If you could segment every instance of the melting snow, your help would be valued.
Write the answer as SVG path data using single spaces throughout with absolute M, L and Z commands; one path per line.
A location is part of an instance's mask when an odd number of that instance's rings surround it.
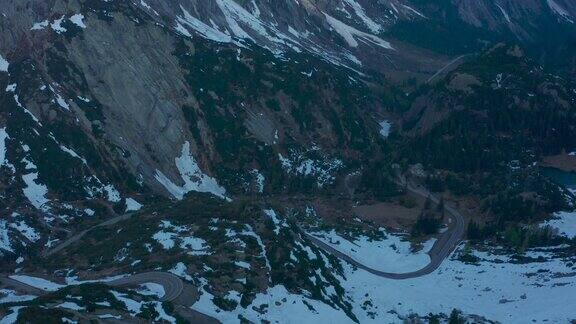
M 159 298 L 161 298 L 165 296 L 165 291 L 163 286 L 159 284 L 150 282 L 151 283 L 145 283 L 140 285 L 140 289 L 137 290 L 138 293 L 143 295 L 150 296 L 155 296 Z
M 411 7 L 403 4 L 401 4 L 404 8 L 417 15 L 423 18 L 427 18 L 423 14 Z
M 182 200 L 185 194 L 191 191 L 210 193 L 221 198 L 228 200 L 225 189 L 219 186 L 215 179 L 203 173 L 200 169 L 196 161 L 190 151 L 190 143 L 187 141 L 183 144 L 181 156 L 175 159 L 176 166 L 180 173 L 181 177 L 184 182 L 184 186 L 179 186 L 175 184 L 160 171 L 156 170 L 156 178 L 176 199 Z
M 379 123 L 380 127 L 380 133 L 384 138 L 388 138 L 389 135 L 391 130 L 392 124 L 391 122 L 385 120 Z
M 14 252 L 14 251 L 11 245 L 10 240 L 8 233 L 8 229 L 7 222 L 4 220 L 0 219 L 0 249 L 5 251 Z
M 87 27 L 84 23 L 83 21 L 85 17 L 81 14 L 76 14 L 70 17 L 70 21 L 76 25 L 81 28 L 85 28 Z
M 168 250 L 174 247 L 175 245 L 174 237 L 178 235 L 174 234 L 176 233 L 166 232 L 162 230 L 153 235 L 152 238 L 158 242 L 165 250 Z
M 4 59 L 2 55 L 0 55 L 0 72 L 8 72 L 9 63 L 8 61 Z
M 264 210 L 264 212 L 267 216 L 271 218 L 275 226 L 274 231 L 276 235 L 278 235 L 281 227 L 285 225 L 284 222 L 284 221 L 279 220 L 275 211 L 271 209 L 266 209 L 268 210 Z
M 476 314 L 505 323 L 523 323 L 548 321 L 553 322 L 569 322 L 576 307 L 576 302 L 573 297 L 576 284 L 572 277 L 556 276 L 560 273 L 569 273 L 573 271 L 560 260 L 550 260 L 546 263 L 537 262 L 525 264 L 514 264 L 505 256 L 501 257 L 482 252 L 474 252 L 475 255 L 485 260 L 476 265 L 468 265 L 456 260 L 446 260 L 437 271 L 427 276 L 411 279 L 397 281 L 384 279 L 360 270 L 353 270 L 351 266 L 345 265 L 347 280 L 342 280 L 342 287 L 351 294 L 351 300 L 356 301 L 355 310 L 360 322 L 399 322 L 398 317 L 394 313 L 406 316 L 412 313 L 425 314 L 442 312 L 448 315 L 453 308 L 457 308 L 468 314 Z M 371 300 L 372 305 L 378 305 L 379 316 L 373 319 L 360 309 L 365 300 Z
M 265 177 L 261 174 L 259 170 L 255 169 L 250 172 L 255 178 L 256 186 L 256 188 L 259 193 L 263 193 L 264 191 L 265 181 Z
M 401 323 L 409 316 L 414 313 L 424 316 L 430 313 L 440 313 L 449 314 L 454 307 L 461 310 L 466 314 L 477 314 L 503 323 L 556 322 L 568 323 L 573 317 L 573 311 L 576 307 L 576 301 L 573 297 L 576 284 L 570 274 L 574 271 L 559 259 L 552 259 L 545 263 L 538 262 L 523 264 L 512 263 L 510 257 L 494 255 L 488 252 L 474 252 L 482 261 L 477 265 L 469 265 L 456 260 L 447 260 L 432 274 L 414 279 L 392 280 L 379 277 L 362 270 L 358 270 L 346 263 L 342 263 L 345 274 L 339 281 L 349 297 L 344 300 L 352 303 L 353 311 L 360 323 Z M 264 320 L 272 322 L 286 322 L 286 314 L 290 314 L 290 321 L 296 323 L 349 323 L 353 322 L 342 310 L 330 307 L 322 302 L 288 292 L 283 286 L 270 287 L 266 293 L 257 294 L 252 304 L 245 308 L 240 306 L 230 312 L 222 312 L 213 302 L 213 296 L 203 289 L 199 301 L 191 307 L 196 310 L 226 322 L 235 321 L 240 314 L 253 322 Z M 547 257 L 548 253 L 529 251 L 528 255 L 534 257 L 542 256 Z M 264 312 L 257 311 L 261 305 L 268 305 Z
M 64 287 L 65 286 L 40 278 L 24 275 L 10 275 L 9 278 L 39 289 L 47 291 L 55 291 Z
M 508 23 L 511 23 L 511 20 L 509 15 L 508 14 L 500 5 L 496 4 L 496 5 L 499 9 L 505 18 Z
M 186 272 L 186 266 L 184 263 L 180 262 L 173 267 L 175 268 L 170 269 L 169 272 L 174 274 L 189 281 L 192 281 L 193 278 L 189 275 Z
M 121 302 L 125 304 L 126 308 L 131 314 L 133 316 L 137 315 L 140 311 L 145 302 L 141 301 L 136 301 L 127 297 L 127 295 L 119 293 L 115 291 L 111 291 L 115 298 Z M 155 322 L 164 321 L 171 323 L 176 323 L 176 319 L 165 312 L 162 306 L 162 302 L 151 302 L 154 306 L 155 311 L 159 314 L 154 320 Z M 146 303 L 150 305 L 150 302 Z
M 189 236 L 185 237 L 182 237 L 181 240 L 180 247 L 184 249 L 189 249 L 193 250 L 188 254 L 197 255 L 207 255 L 210 253 L 206 251 L 207 242 L 204 240 L 200 238 Z
M 28 301 L 36 298 L 38 296 L 26 295 L 19 295 L 15 293 L 17 292 L 7 289 L 0 289 L 0 296 L 4 297 L 0 297 L 0 304 L 6 303 L 17 302 Z
M 141 302 L 138 302 L 129 298 L 125 297 L 126 295 L 119 293 L 115 291 L 110 291 L 114 296 L 117 300 L 125 304 L 126 308 L 131 314 L 133 316 L 139 313 L 141 308 L 142 304 Z
M 322 187 L 327 184 L 331 184 L 335 180 L 334 173 L 343 166 L 343 162 L 339 159 L 327 160 L 326 158 L 322 159 L 312 159 L 304 157 L 307 154 L 300 154 L 296 152 L 291 152 L 290 157 L 285 158 L 282 154 L 278 155 L 280 161 L 283 169 L 288 173 L 305 177 L 312 177 L 316 179 L 318 187 Z M 319 151 L 318 147 L 314 147 L 308 152 Z
M 232 323 L 238 321 L 238 316 L 243 315 L 250 321 L 255 323 L 263 321 L 277 323 L 349 323 L 353 322 L 342 312 L 339 312 L 326 304 L 306 297 L 288 292 L 284 286 L 277 286 L 270 288 L 265 294 L 260 293 L 256 295 L 252 304 L 255 308 L 249 307 L 246 309 L 239 307 L 230 312 L 222 312 L 213 302 L 214 296 L 202 289 L 202 294 L 199 300 L 192 307 L 193 309 L 218 319 L 224 323 Z M 262 314 L 255 310 L 261 305 L 267 305 L 266 312 Z M 308 304 L 315 310 L 309 309 Z
M 224 33 L 215 28 L 209 26 L 193 16 L 181 6 L 181 9 L 185 17 L 177 17 L 177 29 L 183 34 L 189 37 L 191 36 L 187 30 L 180 24 L 186 25 L 192 28 L 205 38 L 218 42 L 223 43 L 228 43 L 232 40 L 231 36 Z
M 553 219 L 547 221 L 542 224 L 542 226 L 550 226 L 558 230 L 560 234 L 569 238 L 573 238 L 576 237 L 576 212 L 559 212 L 554 215 Z
M 395 273 L 402 273 L 415 271 L 423 268 L 430 263 L 430 258 L 427 253 L 432 247 L 436 240 L 432 239 L 424 244 L 424 248 L 417 253 L 413 253 L 411 247 L 411 243 L 407 241 L 403 241 L 401 237 L 387 233 L 383 229 L 379 229 L 385 234 L 386 238 L 382 240 L 372 239 L 365 236 L 361 236 L 353 241 L 350 241 L 340 236 L 333 230 L 330 232 L 316 232 L 311 234 L 325 243 L 331 246 L 335 249 L 351 257 L 355 260 L 367 266 L 380 271 Z
M 559 15 L 568 21 L 572 23 L 573 23 L 572 16 L 562 7 L 553 0 L 547 0 L 547 3 L 551 10 L 555 13 Z
M 103 188 L 107 195 L 107 199 L 111 202 L 113 202 L 115 203 L 120 201 L 121 199 L 120 194 L 116 188 L 111 183 Z
M 58 307 L 72 310 L 77 311 L 85 310 L 85 308 L 73 302 L 67 301 L 55 306 Z
M 382 26 L 377 23 L 369 17 L 367 16 L 365 11 L 363 7 L 357 2 L 353 0 L 344 0 L 344 2 L 351 6 L 353 9 L 355 13 L 373 33 L 378 33 L 382 30 Z
M 6 155 L 7 150 L 6 147 L 6 140 L 10 138 L 7 132 L 5 127 L 1 128 L 0 129 L 0 166 L 5 165 L 6 162 L 7 164 Z
M 60 34 L 67 31 L 64 27 L 61 26 L 62 21 L 63 23 L 64 17 L 63 15 L 60 19 L 54 20 L 50 26 L 56 33 Z
M 87 161 L 76 153 L 76 152 L 71 149 L 70 149 L 63 145 L 60 145 L 60 149 L 65 152 L 74 157 L 80 160 L 86 165 L 87 165 Z
M 42 184 L 37 183 L 38 173 L 34 172 L 21 176 L 26 185 L 27 186 L 22 189 L 24 194 L 33 206 L 37 209 L 47 211 L 48 207 L 44 205 L 50 201 L 44 196 L 49 192 L 46 186 Z M 30 162 L 28 162 L 33 168 L 37 167 Z
M 11 306 L 10 311 L 13 312 L 0 319 L 0 323 L 3 324 L 9 324 L 16 323 L 20 310 L 21 309 L 25 307 L 23 306 L 15 306 L 17 307 L 12 307 Z
M 141 209 L 142 207 L 142 205 L 132 198 L 126 198 L 126 204 L 127 206 L 126 211 L 128 212 L 133 211 L 137 211 Z
M 10 224 L 11 225 L 9 226 L 17 230 L 30 241 L 32 242 L 36 242 L 40 239 L 40 235 L 36 230 L 31 227 L 27 225 L 25 221 L 20 221 Z
M 49 22 L 48 20 L 44 20 L 46 21 L 38 22 L 34 23 L 31 29 L 32 30 L 42 30 L 47 27 L 48 27 L 50 23 Z
M 370 34 L 360 31 L 353 27 L 348 25 L 325 13 L 324 14 L 327 20 L 327 21 L 334 30 L 341 36 L 345 39 L 349 46 L 354 47 L 358 47 L 358 43 L 357 39 L 363 40 L 364 42 L 373 44 L 381 47 L 387 49 L 393 49 L 390 43 L 374 35 Z
M 251 269 L 251 265 L 249 263 L 242 261 L 236 261 L 233 263 L 239 267 L 250 270 Z

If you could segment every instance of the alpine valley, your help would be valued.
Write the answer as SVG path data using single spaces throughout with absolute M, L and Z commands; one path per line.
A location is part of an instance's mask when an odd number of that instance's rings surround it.
M 0 0 L 0 323 L 576 323 L 576 1 L 563 0 Z

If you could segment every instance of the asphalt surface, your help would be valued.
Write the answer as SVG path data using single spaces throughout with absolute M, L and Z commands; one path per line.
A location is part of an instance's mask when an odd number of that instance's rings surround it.
M 106 282 L 102 280 L 102 283 L 113 287 L 133 287 L 147 283 L 156 283 L 163 287 L 165 294 L 158 299 L 161 301 L 174 301 L 178 303 L 177 307 L 180 314 L 194 323 L 219 323 L 219 321 L 209 316 L 205 315 L 190 308 L 197 299 L 198 292 L 196 288 L 184 283 L 179 277 L 171 273 L 165 272 L 145 272 Z M 61 251 L 79 240 L 89 232 L 97 228 L 111 226 L 132 217 L 136 213 L 128 213 L 110 219 L 91 227 L 76 234 L 67 239 L 52 249 L 44 251 L 42 257 L 48 257 Z M 6 286 L 26 294 L 41 296 L 51 292 L 43 290 L 10 278 L 5 275 L 0 275 L 0 281 Z
M 427 84 L 433 81 L 437 76 L 441 74 L 450 67 L 465 57 L 473 55 L 474 54 L 465 54 L 460 56 L 459 56 L 450 62 L 439 70 L 426 81 Z
M 62 250 L 81 239 L 85 234 L 97 228 L 110 226 L 115 224 L 121 221 L 126 220 L 133 216 L 135 213 L 128 213 L 110 219 L 80 232 L 72 236 L 56 246 L 52 249 L 44 251 L 42 254 L 43 257 L 47 257 L 52 255 Z
M 317 238 L 303 231 L 304 235 L 316 246 L 333 255 L 352 264 L 357 267 L 380 277 L 397 280 L 401 280 L 415 278 L 427 275 L 435 271 L 442 263 L 454 250 L 463 238 L 465 231 L 465 221 L 463 216 L 455 209 L 445 204 L 445 209 L 449 216 L 448 230 L 442 233 L 429 252 L 431 262 L 423 268 L 412 272 L 402 273 L 396 273 L 386 272 L 374 269 L 363 264 L 352 258 L 352 257 L 341 252 Z M 430 198 L 435 204 L 439 204 L 440 200 L 422 188 L 415 187 L 411 185 L 407 185 L 406 189 L 411 192 L 425 198 Z
M 103 281 L 100 283 L 113 287 L 135 287 L 142 284 L 149 283 L 155 283 L 163 286 L 165 294 L 158 299 L 161 301 L 173 301 L 179 297 L 184 290 L 184 284 L 182 280 L 174 274 L 165 272 L 145 272 L 110 281 Z M 0 275 L 0 281 L 6 286 L 27 294 L 40 296 L 45 295 L 51 292 L 27 284 L 11 278 L 5 275 Z
M 28 295 L 41 296 L 50 293 L 50 291 L 46 291 L 42 289 L 34 287 L 16 280 L 10 278 L 6 275 L 0 275 L 0 281 L 3 285 L 12 289 Z
M 155 283 L 163 286 L 165 295 L 159 298 L 160 301 L 173 301 L 181 295 L 184 289 L 184 284 L 182 280 L 174 274 L 165 272 L 147 272 L 133 275 L 104 283 L 113 287 L 127 287 L 136 286 L 147 283 Z

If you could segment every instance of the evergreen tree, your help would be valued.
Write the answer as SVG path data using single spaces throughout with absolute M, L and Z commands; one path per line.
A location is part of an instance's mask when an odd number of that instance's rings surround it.
M 459 310 L 455 309 L 453 309 L 449 318 L 449 324 L 463 324 L 466 322 L 460 317 L 461 313 Z

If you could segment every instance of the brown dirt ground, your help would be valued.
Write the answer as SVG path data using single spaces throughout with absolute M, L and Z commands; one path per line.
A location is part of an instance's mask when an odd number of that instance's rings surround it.
M 421 197 L 413 195 L 405 195 L 410 197 L 416 202 L 416 206 L 409 208 L 403 206 L 396 200 L 389 202 L 378 202 L 371 204 L 361 205 L 353 208 L 353 212 L 361 219 L 367 221 L 372 221 L 376 225 L 391 229 L 400 230 L 409 230 L 416 221 L 422 210 L 425 203 L 425 199 Z
M 559 155 L 544 157 L 541 163 L 542 166 L 556 168 L 568 172 L 576 172 L 576 156 L 567 154 L 561 154 Z

